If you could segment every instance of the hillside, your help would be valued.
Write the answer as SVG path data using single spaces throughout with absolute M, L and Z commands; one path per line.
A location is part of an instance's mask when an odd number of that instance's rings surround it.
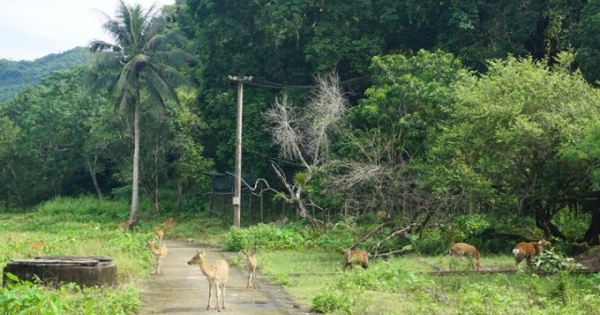
M 50 75 L 54 71 L 83 65 L 87 63 L 91 55 L 87 49 L 83 47 L 78 47 L 62 53 L 48 55 L 33 61 L 13 61 L 4 59 L 0 59 L 0 102 L 8 102 L 16 95 L 26 87 L 38 85 L 41 81 L 41 79 Z

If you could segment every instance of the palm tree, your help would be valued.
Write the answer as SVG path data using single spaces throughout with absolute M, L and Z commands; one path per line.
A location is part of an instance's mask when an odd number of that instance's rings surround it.
M 176 31 L 168 28 L 166 21 L 154 4 L 146 11 L 138 4 L 130 6 L 120 0 L 114 19 L 104 13 L 105 19 L 102 27 L 115 40 L 115 44 L 99 40 L 90 41 L 89 48 L 95 53 L 88 83 L 91 92 L 108 86 L 112 93 L 115 112 L 125 111 L 128 124 L 133 117 L 134 137 L 134 146 L 131 209 L 129 219 L 135 222 L 137 218 L 139 195 L 140 125 L 141 95 L 144 91 L 144 101 L 163 112 L 168 101 L 179 102 L 174 88 L 189 82 L 175 67 L 194 61 L 193 56 L 175 48 L 177 44 L 183 43 L 186 39 Z

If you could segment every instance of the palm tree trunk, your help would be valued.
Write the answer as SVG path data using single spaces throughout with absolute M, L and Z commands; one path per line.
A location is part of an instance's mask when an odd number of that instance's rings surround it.
M 140 91 L 139 86 L 135 86 L 136 93 L 135 97 L 134 122 L 134 149 L 133 164 L 132 187 L 132 195 L 130 217 L 131 222 L 134 223 L 137 221 L 137 215 L 139 200 L 139 169 L 140 147 Z

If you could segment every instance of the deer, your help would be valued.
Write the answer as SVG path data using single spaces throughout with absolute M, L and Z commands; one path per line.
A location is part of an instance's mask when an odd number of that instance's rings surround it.
M 244 253 L 246 257 L 246 265 L 248 269 L 249 274 L 248 275 L 247 288 L 250 288 L 250 284 L 252 281 L 253 288 L 256 289 L 256 284 L 255 282 L 256 276 L 255 274 L 257 265 L 257 261 L 254 250 L 253 252 L 244 252 Z
M 36 251 L 38 252 L 42 251 L 43 253 L 45 246 L 45 239 L 43 238 L 41 238 L 39 242 L 32 242 L 30 248 L 32 251 Z
M 162 269 L 162 261 L 167 255 L 168 249 L 167 251 L 167 246 L 164 244 L 160 244 L 157 246 L 154 245 L 153 241 L 149 240 L 146 243 L 147 246 L 155 256 L 157 265 L 155 274 L 163 274 Z
M 461 260 L 463 256 L 467 256 L 472 258 L 473 270 L 479 270 L 480 266 L 480 254 L 476 247 L 472 245 L 465 243 L 460 242 L 454 244 L 449 250 L 448 254 L 450 255 L 459 257 Z
M 368 255 L 365 250 L 361 250 L 353 251 L 349 249 L 344 249 L 345 259 L 345 264 L 343 270 L 345 272 L 347 266 L 350 266 L 350 269 L 353 269 L 353 265 L 357 265 L 359 264 L 364 268 L 362 269 L 367 269 L 368 267 Z
M 174 225 L 175 223 L 173 217 L 170 217 L 169 220 L 164 221 L 161 225 L 165 230 L 170 229 L 172 235 L 174 232 Z
M 161 245 L 164 234 L 164 231 L 160 229 L 157 227 L 153 227 L 153 231 L 155 235 L 155 237 L 158 241 Z
M 270 227 L 277 226 L 282 226 L 286 225 L 289 221 L 289 218 L 286 216 L 282 216 L 274 222 L 270 222 L 269 225 Z
M 543 238 L 536 242 L 521 242 L 516 245 L 512 251 L 515 258 L 515 268 L 518 268 L 518 265 L 525 259 L 527 260 L 527 264 L 531 269 L 531 262 L 534 257 L 542 253 L 546 247 L 551 245 L 551 243 Z
M 121 223 L 121 227 L 122 227 L 124 232 L 127 232 L 129 228 L 132 223 L 133 222 L 129 219 Z
M 209 287 L 208 304 L 206 310 L 210 309 L 212 293 L 213 287 L 216 292 L 216 308 L 220 313 L 221 308 L 225 309 L 225 304 L 224 300 L 225 292 L 225 287 L 229 274 L 229 266 L 226 260 L 219 260 L 210 266 L 206 260 L 206 255 L 204 251 L 197 251 L 196 255 L 191 258 L 187 263 L 189 265 L 199 265 L 202 272 L 209 282 Z M 220 299 L 221 304 L 218 303 Z

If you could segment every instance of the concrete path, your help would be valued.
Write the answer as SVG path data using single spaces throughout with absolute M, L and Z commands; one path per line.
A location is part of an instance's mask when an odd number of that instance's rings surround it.
M 195 255 L 197 250 L 205 250 L 209 264 L 217 260 L 225 258 L 236 254 L 232 253 L 221 252 L 216 249 L 199 244 L 169 240 L 163 240 L 168 249 L 168 255 L 163 261 L 163 275 L 152 275 L 146 283 L 141 296 L 142 304 L 141 314 L 162 314 L 187 315 L 211 312 L 217 313 L 215 307 L 214 292 L 211 310 L 206 311 L 208 296 L 208 283 L 206 277 L 202 274 L 198 265 L 188 266 L 187 262 Z M 231 266 L 225 293 L 225 308 L 221 313 L 234 315 L 241 314 L 252 315 L 256 314 L 267 315 L 292 315 L 309 314 L 307 307 L 296 303 L 293 299 L 281 286 L 268 284 L 257 269 L 257 289 L 247 289 L 247 270 Z M 260 256 L 257 256 L 259 263 L 260 269 Z

